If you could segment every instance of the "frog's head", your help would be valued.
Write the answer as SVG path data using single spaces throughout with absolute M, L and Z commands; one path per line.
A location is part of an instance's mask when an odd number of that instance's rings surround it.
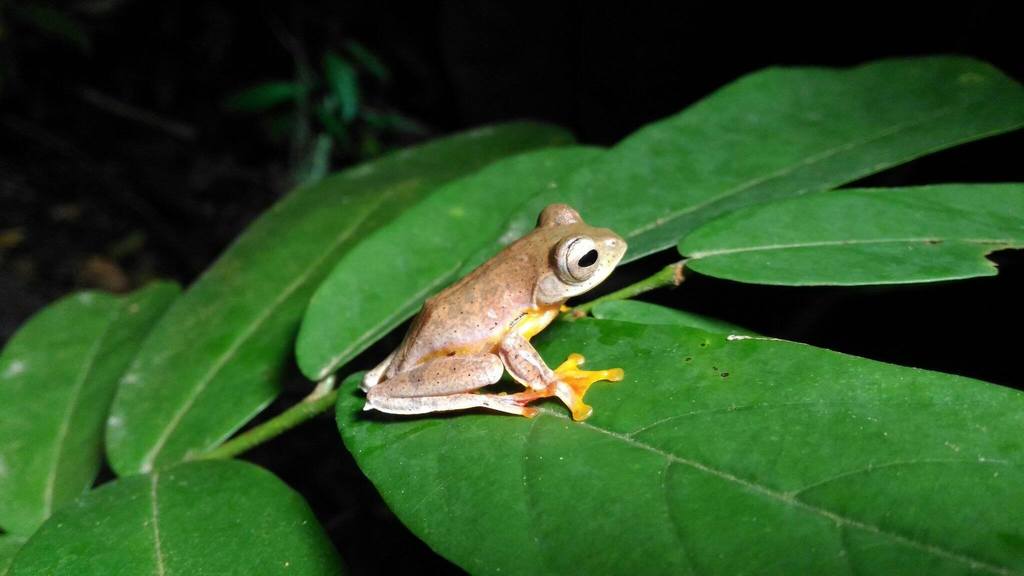
M 553 204 L 544 209 L 538 220 L 538 230 L 542 230 L 549 247 L 550 273 L 542 275 L 536 289 L 535 296 L 538 304 L 545 305 L 559 304 L 570 298 L 587 292 L 607 278 L 625 254 L 628 244 L 611 229 L 593 227 L 586 224 L 577 211 L 565 204 Z

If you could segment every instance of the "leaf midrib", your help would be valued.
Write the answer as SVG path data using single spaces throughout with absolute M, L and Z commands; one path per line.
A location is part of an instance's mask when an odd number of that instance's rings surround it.
M 156 576 L 164 576 L 166 572 L 159 526 L 159 510 L 157 493 L 158 491 L 159 473 L 155 472 L 151 475 L 149 492 L 150 500 L 151 526 L 154 543 L 154 554 L 155 560 Z
M 239 337 L 214 364 L 187 398 L 181 409 L 176 412 L 149 452 L 144 457 L 140 467 L 142 472 L 149 472 L 153 467 L 154 462 L 173 433 L 209 384 L 220 372 L 237 352 L 293 293 L 305 284 L 310 275 L 342 244 L 350 238 L 359 228 L 363 220 L 359 220 L 332 241 L 328 248 L 273 301 L 264 312 L 257 316 L 251 325 L 238 333 Z M 384 201 L 394 195 L 399 186 L 393 186 L 386 192 L 379 194 L 366 211 L 367 215 L 374 213 Z
M 101 333 L 90 348 L 85 362 L 82 366 L 82 370 L 71 391 L 67 407 L 62 417 L 56 440 L 54 455 L 44 488 L 44 510 L 43 519 L 48 518 L 53 510 L 53 502 L 57 476 L 64 451 L 65 444 L 70 428 L 70 423 L 83 388 L 92 371 L 100 351 L 113 326 L 120 320 L 125 308 L 125 304 L 119 301 L 117 312 L 111 317 Z
M 920 237 L 899 238 L 827 240 L 772 244 L 717 249 L 694 252 L 688 257 L 692 260 L 700 260 L 719 256 L 743 253 L 747 253 L 818 247 L 905 243 L 920 244 L 963 243 L 985 245 L 1010 245 L 1015 241 L 1011 238 L 999 239 L 964 238 Z
M 839 527 L 848 526 L 883 536 L 928 553 L 1003 576 L 1022 574 L 1005 567 L 996 565 L 897 533 L 886 530 L 872 524 L 847 517 L 827 509 L 804 502 L 791 495 L 774 489 L 755 481 L 744 479 L 695 460 L 684 458 L 623 434 L 595 426 L 586 422 L 575 422 L 582 428 L 606 435 L 630 446 L 656 454 L 668 460 L 670 464 L 683 465 L 698 471 L 724 480 L 788 506 L 804 510 L 831 520 Z M 548 417 L 569 421 L 565 416 L 545 408 L 540 408 L 540 412 L 535 418 Z
M 847 142 L 808 156 L 797 162 L 774 171 L 745 181 L 717 195 L 696 204 L 671 212 L 627 233 L 626 238 L 631 238 L 660 227 L 721 200 L 734 196 L 769 181 L 789 175 L 804 167 L 811 166 L 828 159 L 843 151 L 851 150 L 915 127 L 926 124 L 956 111 L 966 109 L 980 101 L 972 100 L 963 104 L 944 107 L 922 118 L 902 123 L 898 123 L 867 137 Z M 891 164 L 887 163 L 882 168 Z
M 1013 466 L 1017 464 L 1007 460 L 982 458 L 978 459 L 954 458 L 923 458 L 912 460 L 896 460 L 878 463 L 870 463 L 866 466 L 841 472 L 786 493 L 795 499 L 808 492 L 838 481 L 881 470 L 914 466 L 961 464 L 975 466 Z
M 20 536 L 7 532 L 9 533 L 3 533 L 0 537 L 1 538 L 9 542 L 15 542 L 18 549 L 28 541 L 27 537 Z M 7 576 L 11 573 L 11 569 L 14 567 L 13 562 L 14 556 L 10 560 L 10 564 L 4 569 L 0 569 L 0 576 Z
M 343 359 L 354 351 L 359 349 L 372 337 L 379 331 L 384 329 L 392 323 L 415 313 L 415 304 L 438 286 L 446 282 L 463 266 L 465 259 L 459 259 L 454 267 L 445 272 L 397 305 L 394 312 L 386 316 L 376 324 L 367 330 L 347 347 L 331 358 L 318 375 L 320 379 L 325 378 L 339 368 Z

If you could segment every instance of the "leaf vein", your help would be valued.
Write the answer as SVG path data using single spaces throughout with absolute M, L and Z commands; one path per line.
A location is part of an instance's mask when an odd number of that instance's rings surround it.
M 841 152 L 857 148 L 898 133 L 930 122 L 959 110 L 968 108 L 976 102 L 971 101 L 964 104 L 945 107 L 918 119 L 893 125 L 870 136 L 841 144 L 809 156 L 795 163 L 758 177 L 746 181 L 704 201 L 669 213 L 656 219 L 650 223 L 633 230 L 626 234 L 627 239 L 652 230 L 723 199 L 736 195 L 763 183 L 793 173 L 800 169 L 826 160 Z
M 350 345 L 332 357 L 319 374 L 320 378 L 324 377 L 338 369 L 337 363 L 343 358 L 366 343 L 376 332 L 402 316 L 411 314 L 408 308 L 431 292 L 439 285 L 446 281 L 461 268 L 464 260 L 459 260 L 455 266 L 414 294 L 396 307 L 394 312 L 386 316 L 379 322 L 366 331 Z
M 991 465 L 1011 466 L 1015 464 L 1005 460 L 982 458 L 976 460 L 956 459 L 927 459 L 892 461 L 879 464 L 869 464 L 864 467 L 842 472 L 835 475 L 807 485 L 786 494 L 790 497 L 797 499 L 803 494 L 814 489 L 839 480 L 864 474 L 883 469 L 919 465 L 942 464 L 958 464 Z
M 154 546 L 156 565 L 156 576 L 164 576 L 166 571 L 163 556 L 159 523 L 157 492 L 159 473 L 153 473 L 151 477 L 150 486 L 150 493 L 151 523 L 154 542 Z
M 335 238 L 328 247 L 310 266 L 282 291 L 266 309 L 244 330 L 240 332 L 239 336 L 210 369 L 193 389 L 182 406 L 173 416 L 150 450 L 143 459 L 141 468 L 144 473 L 152 470 L 153 463 L 183 419 L 209 384 L 230 361 L 241 348 L 291 295 L 299 289 L 319 266 L 333 253 L 335 249 L 349 239 L 359 227 L 354 225 Z M 388 195 L 382 194 L 367 212 L 372 213 Z
M 726 471 L 715 468 L 694 460 L 687 459 L 649 444 L 644 443 L 621 433 L 594 426 L 585 422 L 578 422 L 578 426 L 612 437 L 632 446 L 658 455 L 701 472 L 721 479 L 786 505 L 801 509 L 826 518 L 841 526 L 848 526 L 883 536 L 934 555 L 968 565 L 973 569 L 980 569 L 993 574 L 1010 575 L 1016 573 L 1005 567 L 993 564 L 891 531 L 885 530 L 878 526 L 841 515 L 830 510 L 798 500 L 787 494 L 751 480 L 744 479 Z M 565 419 L 565 417 L 543 408 L 537 418 L 544 416 Z
M 114 324 L 119 320 L 124 308 L 122 303 L 100 335 L 91 346 L 85 363 L 79 376 L 72 389 L 67 407 L 63 415 L 58 433 L 54 452 L 53 463 L 48 473 L 47 479 L 44 490 L 44 518 L 49 517 L 52 512 L 54 495 L 58 470 L 65 443 L 70 429 L 70 422 L 83 387 L 93 369 L 103 344 Z
M 758 252 L 799 248 L 878 244 L 899 243 L 921 243 L 960 242 L 974 244 L 1010 244 L 1014 241 L 1010 239 L 939 238 L 935 237 L 909 237 L 901 238 L 859 239 L 827 240 L 773 244 L 717 249 L 695 252 L 690 255 L 690 259 L 694 260 L 730 254 Z
M 668 480 L 672 466 L 676 463 L 671 459 L 666 459 L 666 463 L 661 476 L 661 489 L 662 495 L 666 508 L 666 513 L 669 523 L 672 527 L 672 531 L 674 538 L 681 550 L 683 558 L 691 574 L 697 574 L 698 572 L 695 567 L 691 553 L 684 541 L 682 528 L 671 512 L 672 508 L 671 499 L 669 496 L 669 485 Z
M 844 559 L 844 563 L 847 568 L 848 573 L 852 576 L 857 574 L 857 571 L 853 563 L 848 544 L 846 540 L 847 529 L 845 525 L 837 525 L 837 531 L 839 555 Z
M 862 400 L 838 401 L 805 401 L 774 403 L 758 403 L 754 404 L 722 406 L 707 408 L 670 416 L 657 420 L 625 434 L 628 438 L 632 438 L 650 430 L 673 421 L 690 417 L 708 414 L 761 409 L 800 407 L 853 405 L 862 406 L 871 404 Z M 905 402 L 904 405 L 931 404 L 928 402 Z M 891 405 L 895 402 L 886 402 L 887 405 Z

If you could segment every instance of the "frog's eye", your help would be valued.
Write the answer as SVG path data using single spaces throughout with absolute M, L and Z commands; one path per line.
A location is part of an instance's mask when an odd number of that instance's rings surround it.
M 592 276 L 597 269 L 596 265 L 599 255 L 594 242 L 590 237 L 577 236 L 564 239 L 556 249 L 555 258 L 558 275 L 562 281 L 572 284 L 584 282 Z

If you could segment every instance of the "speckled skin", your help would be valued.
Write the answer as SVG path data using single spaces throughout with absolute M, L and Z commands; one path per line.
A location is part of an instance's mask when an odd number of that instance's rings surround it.
M 588 226 L 570 206 L 554 204 L 543 210 L 537 228 L 425 303 L 399 348 L 364 378 L 362 388 L 368 392 L 366 408 L 404 415 L 478 407 L 531 416 L 536 412 L 525 404 L 539 397 L 558 396 L 572 409 L 575 419 L 585 418 L 591 411 L 581 400 L 589 384 L 596 380 L 621 378 L 621 370 L 586 372 L 575 369 L 583 357 L 575 355 L 555 372 L 548 368 L 528 340 L 554 320 L 566 299 L 584 293 L 606 279 L 625 253 L 626 243 L 611 230 Z M 589 276 L 583 280 L 566 276 L 564 261 L 571 259 L 557 250 L 582 237 L 591 240 L 597 253 L 596 261 L 582 268 Z M 498 381 L 505 369 L 530 391 L 514 395 L 481 394 L 473 391 Z M 561 275 L 557 269 L 559 256 L 563 259 Z

